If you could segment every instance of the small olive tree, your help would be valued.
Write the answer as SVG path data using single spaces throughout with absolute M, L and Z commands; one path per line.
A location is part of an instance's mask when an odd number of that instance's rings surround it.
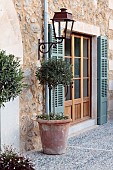
M 50 59 L 52 58 L 48 59 L 47 61 L 43 61 L 40 68 L 37 68 L 36 75 L 37 79 L 39 80 L 41 85 L 48 85 L 49 89 L 52 89 L 53 91 L 53 114 L 55 114 L 55 89 L 58 84 L 61 84 L 65 86 L 70 84 L 72 77 L 71 65 L 65 61 L 61 59 Z
M 1 112 L 1 107 L 6 105 L 4 105 L 4 104 L 12 99 L 12 100 L 16 97 L 18 96 L 22 89 L 24 85 L 22 82 L 23 78 L 23 73 L 20 68 L 20 63 L 18 59 L 13 56 L 15 55 L 6 55 L 5 51 L 1 50 L 0 51 L 0 110 Z M 1 149 L 1 127 L 0 129 L 0 151 Z
M 16 97 L 18 96 L 21 91 L 23 87 L 24 86 L 22 82 L 23 78 L 23 72 L 21 71 L 20 64 L 19 60 L 16 58 L 14 57 L 16 56 L 9 54 L 11 55 L 6 55 L 5 51 L 0 51 L 0 109 L 3 105 L 4 107 L 4 103 L 10 101 L 12 98 L 12 100 Z

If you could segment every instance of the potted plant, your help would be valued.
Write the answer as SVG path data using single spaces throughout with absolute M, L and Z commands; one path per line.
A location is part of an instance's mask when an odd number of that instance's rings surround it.
M 23 73 L 20 67 L 19 61 L 14 55 L 10 54 L 11 55 L 6 55 L 5 51 L 1 50 L 0 51 L 0 111 L 2 106 L 3 107 L 4 107 L 6 102 L 7 102 L 14 99 L 14 98 L 18 96 L 24 86 L 23 81 L 22 83 L 23 77 Z M 1 135 L 0 137 L 0 151 L 1 149 Z
M 38 120 L 41 137 L 43 152 L 47 154 L 61 154 L 65 153 L 66 148 L 67 144 L 68 134 L 69 127 L 71 120 L 66 116 L 62 115 L 58 115 L 55 111 L 55 89 L 58 84 L 61 84 L 65 86 L 70 84 L 72 77 L 71 67 L 70 64 L 61 59 L 51 59 L 51 58 L 41 63 L 41 67 L 39 68 L 37 68 L 36 75 L 37 79 L 39 80 L 41 85 L 48 85 L 49 89 L 53 90 L 53 113 L 48 114 L 50 115 L 45 114 L 37 116 Z
M 23 73 L 20 67 L 20 63 L 18 59 L 14 55 L 10 54 L 11 55 L 6 55 L 5 51 L 0 50 L 0 109 L 2 106 L 6 106 L 4 104 L 12 99 L 13 101 L 14 99 L 14 98 L 18 96 L 22 90 L 22 89 L 24 86 L 23 82 L 22 84 L 23 77 Z
M 3 170 L 14 170 L 12 169 L 19 170 L 35 170 L 34 165 L 31 161 L 30 159 L 25 156 L 21 154 L 16 152 L 14 148 L 13 150 L 13 148 L 8 146 L 9 147 L 4 147 L 4 152 L 3 150 L 0 154 L 0 169 Z

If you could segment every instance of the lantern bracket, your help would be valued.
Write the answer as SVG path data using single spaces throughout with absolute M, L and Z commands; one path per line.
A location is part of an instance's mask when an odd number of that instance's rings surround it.
M 71 32 L 72 34 L 74 21 L 72 18 L 72 14 L 67 12 L 67 10 L 68 9 L 64 8 L 59 9 L 62 11 L 58 12 L 55 12 L 53 19 L 50 20 L 52 20 L 53 30 L 55 41 L 53 42 L 40 42 L 40 38 L 38 41 L 38 59 L 40 59 L 40 53 L 41 53 L 45 54 L 49 52 L 52 47 L 55 48 L 57 47 L 57 44 L 59 44 L 63 42 L 63 39 L 64 41 L 67 37 L 67 34 L 70 38 L 71 36 Z M 65 25 L 62 25 L 63 24 Z M 61 31 L 62 30 L 64 31 Z
M 44 54 L 48 53 L 49 51 L 50 53 L 50 50 L 53 46 L 53 48 L 57 48 L 57 44 L 58 44 L 62 43 L 64 38 L 62 38 L 62 40 L 61 38 L 59 42 L 59 40 L 54 42 L 40 42 L 40 39 L 38 39 L 38 56 L 39 58 L 37 59 L 40 59 L 40 52 Z M 48 44 L 48 48 L 46 51 L 46 47 Z

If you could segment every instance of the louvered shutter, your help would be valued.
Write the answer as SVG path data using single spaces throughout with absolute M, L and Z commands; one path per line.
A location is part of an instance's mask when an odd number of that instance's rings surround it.
M 103 36 L 99 36 L 97 40 L 97 53 L 98 51 L 97 60 L 97 78 L 98 76 L 97 83 L 97 124 L 99 125 L 103 124 L 107 122 L 107 78 L 108 62 L 108 50 L 107 37 Z
M 64 113 L 64 87 L 62 85 L 58 85 L 55 90 L 55 113 L 61 114 L 59 113 Z M 58 44 L 56 48 L 52 47 L 49 54 L 49 57 L 54 58 L 60 59 L 62 58 L 63 60 L 64 54 L 64 42 L 59 44 Z M 51 25 L 49 23 L 49 40 L 50 42 L 54 42 L 55 40 L 53 30 Z M 53 92 L 51 89 L 49 94 L 50 102 L 50 111 L 52 114 L 53 110 Z

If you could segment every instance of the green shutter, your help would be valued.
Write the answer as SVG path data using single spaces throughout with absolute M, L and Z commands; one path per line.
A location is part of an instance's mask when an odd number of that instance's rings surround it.
M 107 78 L 108 62 L 108 50 L 107 37 L 103 36 L 99 36 L 97 40 L 97 53 L 98 51 L 97 60 L 97 124 L 99 125 L 103 124 L 107 122 Z
M 64 113 L 64 87 L 62 85 L 58 85 L 56 88 L 55 95 L 55 112 L 59 114 L 62 113 Z M 61 57 L 63 60 L 64 54 L 64 42 L 59 44 L 58 43 L 57 48 L 54 48 L 52 47 L 49 54 L 49 57 L 60 59 Z M 50 42 L 54 42 L 55 40 L 53 30 L 51 25 L 49 23 L 49 40 Z M 50 111 L 52 114 L 53 110 L 53 92 L 51 89 L 50 91 L 49 95 L 50 93 L 49 99 L 50 97 L 50 105 L 49 103 L 50 107 Z

